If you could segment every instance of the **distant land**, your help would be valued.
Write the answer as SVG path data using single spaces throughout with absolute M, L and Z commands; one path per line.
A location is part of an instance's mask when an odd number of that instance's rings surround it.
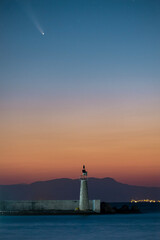
M 42 181 L 36 182 L 29 184 L 2 185 L 0 185 L 0 200 L 60 200 L 68 200 L 75 199 L 75 200 L 79 199 L 80 183 L 80 179 L 75 179 L 61 178 L 59 179 L 55 179 L 47 181 Z M 89 198 L 92 199 L 100 199 L 101 201 L 112 202 L 128 202 L 132 199 L 152 199 L 156 200 L 160 199 L 160 187 L 150 187 L 136 186 L 125 184 L 118 182 L 111 178 L 88 178 Z

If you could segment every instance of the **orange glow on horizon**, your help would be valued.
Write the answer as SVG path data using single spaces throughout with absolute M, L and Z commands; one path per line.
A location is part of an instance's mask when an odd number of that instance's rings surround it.
M 0 169 L 2 173 L 0 179 L 0 184 L 8 184 L 24 182 L 28 183 L 35 181 L 66 177 L 71 178 L 79 178 L 82 164 L 86 164 L 90 176 L 95 177 L 111 177 L 121 182 L 138 185 L 160 186 L 160 178 L 159 174 L 160 170 L 160 135 L 158 131 L 158 122 L 152 119 L 142 117 L 134 119 L 131 115 L 124 119 L 115 115 L 108 117 L 107 113 L 102 118 L 95 114 L 93 108 L 88 115 L 86 112 L 86 118 L 82 119 L 80 113 L 67 116 L 64 113 L 64 119 L 61 115 L 54 118 L 50 112 L 47 117 L 38 112 L 32 115 L 32 111 L 28 112 L 24 112 L 11 113 L 4 118 L 1 125 L 1 137 L 0 141 L 1 147 L 0 151 L 1 155 Z

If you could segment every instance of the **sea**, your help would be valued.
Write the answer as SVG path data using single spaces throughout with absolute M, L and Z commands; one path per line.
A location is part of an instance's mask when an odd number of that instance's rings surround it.
M 73 215 L 31 216 L 0 216 L 0 239 L 3 240 L 104 240 L 144 240 L 160 240 L 160 213 L 145 213 L 141 214 L 126 214 L 104 215 L 76 215 L 78 216 Z

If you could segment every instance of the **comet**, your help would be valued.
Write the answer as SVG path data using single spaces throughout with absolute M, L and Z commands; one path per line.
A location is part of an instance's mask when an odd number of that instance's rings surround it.
M 28 17 L 34 25 L 39 32 L 44 36 L 44 32 L 41 25 L 38 20 L 34 11 L 33 10 L 32 6 L 30 1 L 26 1 L 22 3 L 24 4 L 21 4 L 20 0 L 19 1 L 19 2 L 24 9 L 24 10 Z
M 44 32 L 41 26 L 40 25 L 40 24 L 34 15 L 31 15 L 31 18 L 33 23 L 39 32 L 43 35 L 44 35 Z

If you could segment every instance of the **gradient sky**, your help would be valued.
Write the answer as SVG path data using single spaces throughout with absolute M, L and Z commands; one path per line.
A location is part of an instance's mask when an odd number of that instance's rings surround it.
M 152 186 L 160 186 L 160 0 L 45 0 L 0 0 L 0 107 L 0 184 L 29 183 L 34 181 L 65 177 L 78 178 L 81 172 L 82 164 L 86 164 L 90 177 L 112 177 L 118 181 L 130 184 Z M 39 32 L 40 27 L 45 32 L 44 36 Z

